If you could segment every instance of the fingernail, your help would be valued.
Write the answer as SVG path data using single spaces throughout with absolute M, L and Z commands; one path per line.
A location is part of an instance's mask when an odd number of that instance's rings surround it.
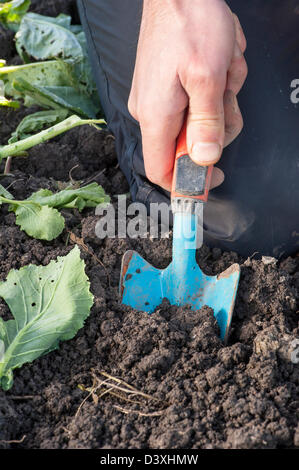
M 210 164 L 215 163 L 219 160 L 221 153 L 221 148 L 219 144 L 215 143 L 197 143 L 193 146 L 191 154 L 192 158 L 196 163 L 201 164 Z

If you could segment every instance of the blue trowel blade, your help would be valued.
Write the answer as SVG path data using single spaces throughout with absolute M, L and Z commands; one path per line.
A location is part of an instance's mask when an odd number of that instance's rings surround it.
M 213 309 L 216 318 L 219 325 L 221 339 L 227 342 L 239 280 L 240 274 L 240 266 L 236 263 L 218 276 L 208 276 L 203 273 L 197 264 L 195 258 L 190 257 L 188 268 L 185 272 L 184 277 L 178 275 L 178 265 L 173 262 L 165 269 L 157 269 L 144 260 L 138 253 L 131 250 L 126 252 L 123 258 L 120 282 L 120 294 L 123 304 L 128 305 L 135 309 L 151 313 L 161 304 L 163 298 L 167 298 L 171 305 L 185 306 L 190 305 L 192 309 L 197 310 L 206 305 Z

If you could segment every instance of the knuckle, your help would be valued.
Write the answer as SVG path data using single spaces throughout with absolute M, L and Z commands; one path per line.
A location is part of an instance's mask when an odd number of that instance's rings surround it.
M 191 59 L 187 68 L 186 75 L 187 73 L 187 81 L 193 84 L 197 84 L 204 88 L 210 89 L 214 87 L 218 87 L 223 81 L 225 75 L 223 70 L 220 70 L 208 64 L 204 64 L 200 63 L 199 58 L 194 58 L 196 59 Z
M 239 65 L 239 72 L 241 77 L 245 80 L 247 78 L 248 72 L 248 66 L 245 59 L 243 58 Z
M 240 131 L 238 132 L 241 132 L 244 126 L 244 122 L 242 114 L 240 112 L 239 117 L 239 121 L 238 119 L 239 125 L 239 129 Z
M 244 122 L 241 113 L 240 113 L 234 117 L 233 121 L 229 122 L 226 123 L 225 128 L 225 132 L 231 136 L 236 137 L 240 134 L 244 126 Z
M 153 122 L 153 118 L 154 114 L 152 113 L 147 113 L 144 109 L 143 111 L 139 113 L 139 120 L 140 126 L 143 132 L 147 131 L 151 128 L 151 132 L 155 133 L 155 126 Z
M 222 113 L 217 113 L 213 114 L 209 112 L 200 112 L 196 113 L 190 113 L 189 119 L 189 123 L 197 123 L 204 127 L 217 128 L 223 127 L 223 123 L 224 117 Z
M 247 79 L 248 71 L 248 67 L 246 61 L 244 57 L 242 57 L 242 58 L 236 61 L 234 67 L 233 66 L 234 72 L 234 73 L 238 79 L 241 79 L 245 81 L 246 77 Z
M 159 184 L 162 179 L 158 177 L 160 176 L 159 175 L 151 171 L 147 170 L 146 171 L 146 175 L 148 179 L 148 180 L 157 185 L 159 185 Z
M 147 177 L 149 181 L 156 185 L 161 185 L 167 176 L 168 174 L 166 169 L 162 167 L 160 168 L 157 166 L 153 166 L 153 164 L 149 163 L 149 159 L 145 159 L 145 169 L 146 177 Z
M 130 113 L 134 119 L 138 120 L 138 114 L 136 104 L 134 99 L 131 94 L 128 101 L 128 109 Z
M 240 60 L 236 61 L 233 63 L 228 75 L 228 88 L 231 88 L 234 92 L 237 95 L 245 82 L 248 74 L 248 67 L 246 62 L 244 58 Z
M 154 100 L 148 97 L 143 97 L 143 98 L 142 102 L 140 106 L 136 106 L 134 110 L 135 112 L 135 117 L 139 122 L 141 128 L 146 129 L 154 129 L 155 123 L 153 117 L 156 113 L 156 109 L 154 104 Z

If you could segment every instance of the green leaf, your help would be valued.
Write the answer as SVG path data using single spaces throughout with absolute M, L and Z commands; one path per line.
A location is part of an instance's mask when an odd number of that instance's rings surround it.
M 21 367 L 24 363 L 31 362 L 37 358 L 57 348 L 60 341 L 68 340 L 74 337 L 79 329 L 83 327 L 85 319 L 89 316 L 90 310 L 93 303 L 93 297 L 89 288 L 90 284 L 84 270 L 84 261 L 80 259 L 80 249 L 76 246 L 66 257 L 58 257 L 57 261 L 52 261 L 46 266 L 40 266 L 30 265 L 17 270 L 10 271 L 5 282 L 0 283 L 0 295 L 5 300 L 9 307 L 14 319 L 5 322 L 0 318 L 0 337 L 2 354 L 0 354 L 0 386 L 7 391 L 12 385 L 13 378 L 12 371 L 17 368 Z
M 16 32 L 18 29 L 22 18 L 27 11 L 30 5 L 30 0 L 15 0 L 3 3 L 2 1 L 0 4 L 0 22 L 6 27 Z
M 0 184 L 0 196 L 4 196 L 4 197 L 9 199 L 13 199 L 13 195 L 5 188 Z M 1 201 L 0 199 L 0 203 L 1 205 Z
M 83 59 L 83 50 L 75 34 L 65 27 L 66 23 L 65 14 L 60 22 L 54 19 L 33 13 L 28 13 L 22 19 L 18 33 L 16 35 L 16 48 L 21 58 L 28 63 L 28 58 L 32 57 L 37 60 L 41 60 L 57 58 L 66 59 L 71 57 L 76 63 Z
M 39 239 L 50 241 L 59 236 L 65 227 L 65 222 L 63 217 L 58 211 L 58 209 L 67 208 L 71 209 L 76 207 L 80 212 L 86 207 L 95 207 L 99 204 L 111 201 L 110 197 L 106 195 L 103 188 L 94 182 L 84 187 L 75 189 L 69 188 L 53 194 L 49 189 L 42 189 L 34 193 L 27 199 L 23 201 L 14 200 L 6 196 L 10 193 L 1 195 L 1 184 L 0 187 L 0 205 L 2 201 L 10 204 L 9 210 L 15 212 L 16 216 L 16 224 L 30 236 Z
M 10 107 L 15 108 L 19 108 L 19 106 L 20 106 L 18 102 L 12 101 L 8 99 L 4 96 L 4 83 L 1 79 L 0 82 L 0 106 Z
M 12 134 L 8 142 L 10 144 L 16 142 L 20 140 L 28 137 L 33 134 L 58 123 L 62 121 L 66 118 L 68 114 L 67 110 L 61 109 L 63 110 L 50 110 L 37 112 L 27 116 L 22 120 L 16 129 Z
M 71 21 L 71 17 L 72 16 L 61 13 L 56 17 L 46 16 L 47 15 L 42 15 L 35 13 L 33 14 L 31 13 L 29 18 L 34 18 L 32 19 L 38 20 L 38 19 L 43 22 L 49 22 L 55 24 L 72 31 Z
M 110 202 L 110 197 L 105 192 L 103 188 L 95 182 L 77 189 L 68 188 L 53 194 L 50 190 L 42 189 L 32 194 L 28 199 L 29 200 L 36 202 L 42 205 L 47 205 L 50 207 L 54 207 L 58 209 L 67 208 L 76 208 L 81 211 L 84 207 L 95 207 L 99 204 L 107 202 Z
M 100 103 L 89 60 L 86 38 L 82 28 L 70 25 L 71 18 L 66 15 L 60 15 L 56 18 L 46 17 L 29 13 L 24 18 L 20 30 L 17 35 L 17 44 L 21 45 L 19 52 L 24 60 L 28 62 L 31 55 L 35 50 L 34 57 L 43 61 L 24 65 L 1 67 L 0 76 L 6 83 L 6 94 L 16 98 L 23 97 L 26 105 L 37 104 L 41 106 L 56 109 L 60 105 L 91 119 L 100 111 Z M 60 36 L 61 30 L 76 42 L 69 49 Z M 43 89 L 30 90 L 26 86 L 21 89 L 20 80 L 24 80 L 32 86 L 43 87 Z M 45 39 L 45 23 L 51 28 L 52 34 Z M 63 54 L 51 50 L 55 43 L 63 50 Z M 37 34 L 39 38 L 31 38 L 32 34 Z M 15 81 L 16 87 L 12 86 Z
M 10 204 L 9 210 L 14 212 L 16 215 L 16 224 L 30 236 L 39 239 L 50 241 L 58 237 L 63 230 L 65 225 L 64 219 L 57 209 L 28 200 L 20 201 L 0 195 L 0 206 L 2 202 Z
M 16 80 L 22 79 L 31 84 L 47 86 L 65 86 L 69 85 L 69 74 L 67 70 L 67 64 L 64 64 L 62 61 L 52 60 L 51 61 L 41 62 L 37 62 L 29 64 L 20 65 L 4 66 L 0 68 L 0 77 L 3 81 L 12 85 L 13 81 Z
M 74 72 L 76 82 L 78 83 L 81 91 L 90 95 L 94 94 L 99 104 L 99 100 L 96 85 L 93 76 L 91 65 L 89 60 L 87 40 L 85 34 L 82 30 L 76 36 L 81 46 L 83 53 L 83 59 L 78 63 L 73 63 L 73 74 Z
M 14 80 L 13 85 L 14 89 L 23 94 L 28 95 L 33 98 L 35 102 L 44 107 L 48 107 L 54 109 L 58 109 L 65 108 L 83 117 L 91 118 L 95 118 L 99 108 L 97 102 L 94 102 L 92 98 L 84 95 L 70 86 L 43 86 L 33 85 L 20 78 L 19 80 Z
M 101 129 L 98 125 L 106 124 L 103 119 L 82 119 L 76 115 L 72 115 L 66 119 L 54 125 L 35 134 L 25 138 L 19 141 L 8 144 L 9 145 L 0 146 L 0 161 L 4 158 L 24 154 L 25 151 L 35 146 L 59 135 L 75 127 L 83 125 L 91 125 L 97 129 Z
M 0 96 L 0 106 L 7 107 L 15 108 L 19 108 L 20 104 L 18 102 L 14 101 L 8 99 L 3 96 Z
M 30 236 L 38 239 L 50 241 L 58 237 L 65 227 L 65 221 L 62 215 L 58 211 L 57 209 L 51 208 L 46 205 L 44 206 L 36 203 L 28 204 L 24 204 L 20 203 L 17 207 L 12 204 L 11 209 L 16 213 L 16 224 Z
M 88 49 L 85 35 L 80 25 L 71 25 L 71 17 L 62 14 L 55 18 L 29 13 L 24 18 L 21 24 L 20 30 L 16 36 L 17 40 L 16 45 L 18 52 L 25 62 L 29 62 L 30 57 L 34 57 L 37 60 L 45 60 L 58 59 L 63 62 L 67 62 L 69 67 L 68 72 L 71 78 L 71 85 L 82 92 L 91 95 L 97 91 L 88 57 Z

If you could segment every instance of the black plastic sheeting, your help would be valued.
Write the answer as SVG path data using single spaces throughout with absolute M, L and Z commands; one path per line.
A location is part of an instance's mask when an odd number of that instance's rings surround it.
M 226 178 L 224 184 L 210 192 L 209 201 L 205 210 L 205 226 L 204 239 L 207 244 L 249 256 L 256 252 L 260 255 L 284 256 L 298 252 L 299 246 L 299 0 L 231 0 L 227 2 L 233 11 L 238 15 L 248 41 L 246 54 L 249 70 L 247 81 L 238 97 L 245 124 L 241 135 L 225 150 L 218 166 L 225 172 Z M 102 104 L 109 127 L 116 137 L 117 152 L 121 167 L 129 182 L 133 198 L 149 206 L 151 202 L 169 201 L 169 195 L 146 180 L 142 156 L 140 129 L 127 110 L 127 103 L 134 66 L 142 7 L 142 0 L 78 0 L 80 16 L 88 38 L 90 53 Z

